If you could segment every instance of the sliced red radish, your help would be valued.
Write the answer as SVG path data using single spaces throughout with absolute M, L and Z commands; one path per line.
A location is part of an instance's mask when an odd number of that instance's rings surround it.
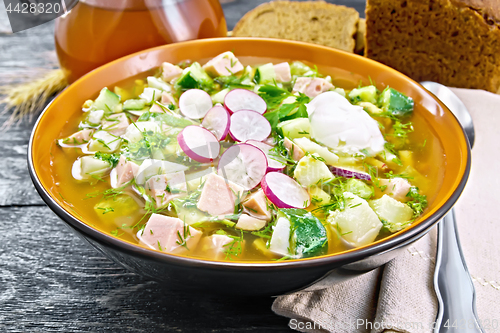
M 262 150 L 266 156 L 268 165 L 267 172 L 283 170 L 286 166 L 286 161 L 280 156 L 272 151 L 273 146 L 267 144 L 260 141 L 253 140 L 249 140 L 245 142 Z
M 198 89 L 193 89 L 185 91 L 180 97 L 179 100 L 179 108 L 183 115 L 191 119 L 202 119 L 213 106 L 211 97 L 208 93 L 202 90 Z
M 263 98 L 258 95 L 252 91 L 244 89 L 235 89 L 226 94 L 224 101 L 224 105 L 229 112 L 233 113 L 242 110 L 251 110 L 263 114 L 267 111 L 267 105 Z
M 220 152 L 220 144 L 216 137 L 207 129 L 195 125 L 191 125 L 186 127 L 178 134 L 177 138 L 179 145 L 187 156 L 196 161 L 203 163 L 213 162 L 213 160 L 217 158 Z
M 258 148 L 248 144 L 238 144 L 230 147 L 223 153 L 219 161 L 218 168 L 218 174 L 226 179 L 235 183 L 241 186 L 246 190 L 250 190 L 259 184 L 266 173 L 267 167 L 267 160 L 265 154 Z
M 265 175 L 261 182 L 261 186 L 267 198 L 279 208 L 307 208 L 310 204 L 310 197 L 308 192 L 297 182 L 292 178 L 280 172 L 270 172 Z
M 262 141 L 268 138 L 271 132 L 271 126 L 268 120 L 263 116 L 255 111 L 247 110 L 242 110 L 232 114 L 230 120 L 230 129 L 229 129 L 231 137 L 236 141 L 244 142 L 250 140 Z
M 355 178 L 357 179 L 371 181 L 371 176 L 367 173 L 360 171 L 349 169 L 343 167 L 339 167 L 331 166 L 330 169 L 334 175 L 335 175 L 347 178 Z
M 203 127 L 209 130 L 216 136 L 219 141 L 223 140 L 227 135 L 229 131 L 230 123 L 230 115 L 228 111 L 224 107 L 220 106 L 216 106 L 211 108 L 204 118 L 202 124 Z

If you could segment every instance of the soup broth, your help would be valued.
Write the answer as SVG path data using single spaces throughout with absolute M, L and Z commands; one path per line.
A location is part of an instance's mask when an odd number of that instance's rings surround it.
M 208 91 L 211 95 L 210 107 L 219 102 L 224 104 L 221 108 L 231 109 L 228 95 L 221 99 L 218 94 L 225 89 L 234 93 L 238 88 L 256 92 L 266 103 L 266 114 L 254 117 L 267 119 L 272 127 L 271 135 L 261 140 L 271 147 L 264 176 L 247 187 L 236 175 L 216 169 L 226 150 L 242 142 L 259 141 L 258 133 L 250 133 L 250 139 L 238 137 L 240 133 L 231 127 L 231 133 L 220 139 L 221 152 L 208 161 L 196 161 L 186 147 L 176 145 L 175 160 L 164 153 L 163 158 L 156 155 L 134 160 L 138 167 L 148 160 L 180 161 L 189 167 L 184 173 L 186 178 L 185 194 L 180 195 L 167 187 L 167 193 L 176 197 L 163 204 L 147 193 L 147 180 L 165 172 L 160 170 L 152 172 L 141 182 L 136 170 L 132 182 L 113 188 L 109 171 L 115 164 L 98 176 L 75 180 L 75 161 L 97 153 L 89 148 L 97 133 L 105 127 L 105 117 L 92 125 L 89 121 L 92 112 L 101 111 L 94 107 L 103 93 L 83 105 L 84 112 L 74 114 L 60 134 L 60 139 L 52 148 L 52 168 L 60 196 L 84 221 L 104 232 L 147 248 L 168 252 L 159 241 L 153 244 L 143 239 L 145 230 L 154 236 L 158 229 L 147 227 L 152 215 L 180 217 L 185 227 L 175 235 L 176 249 L 169 252 L 207 259 L 253 261 L 292 259 L 339 252 L 365 245 L 404 229 L 415 222 L 427 204 L 435 198 L 443 176 L 445 159 L 440 142 L 417 110 L 404 109 L 390 110 L 387 91 L 412 104 L 411 99 L 388 88 L 360 84 L 360 77 L 332 67 L 315 69 L 314 65 L 291 61 L 283 67 L 290 68 L 291 77 L 280 77 L 280 67 L 274 59 L 234 58 L 230 53 L 230 67 L 237 68 L 241 61 L 242 69 L 223 73 L 201 68 L 209 85 L 195 77 L 194 86 L 183 86 L 182 81 L 193 65 L 191 61 L 179 65 L 185 69 L 173 79 L 167 80 L 163 74 L 170 66 L 135 77 L 107 88 L 122 97 L 114 110 L 104 110 L 104 116 L 125 113 L 130 124 L 125 133 L 115 136 L 121 142 L 119 147 L 106 153 L 106 158 L 112 155 L 137 158 L 129 132 L 134 124 L 151 121 L 153 113 L 172 115 L 199 128 L 205 127 L 202 117 L 188 117 L 189 112 L 179 97 L 191 90 Z M 382 151 L 376 151 L 373 144 L 367 148 L 354 147 L 346 134 L 341 135 L 338 146 L 334 147 L 323 144 L 331 138 L 319 135 L 319 129 L 300 129 L 304 122 L 314 126 L 314 115 L 322 112 L 319 96 L 342 100 L 358 107 L 347 112 L 369 114 L 376 123 L 383 141 Z M 207 186 L 207 174 L 225 178 L 226 184 L 245 185 L 243 198 L 235 201 L 233 212 L 225 212 L 223 217 L 207 213 L 214 206 L 200 208 L 201 197 Z M 282 177 L 287 174 L 308 196 L 304 205 L 294 205 L 273 186 L 271 176 Z M 266 220 L 246 205 L 259 191 L 263 191 L 270 217 Z M 164 87 L 163 95 L 168 88 L 171 100 L 147 101 L 147 88 Z M 172 141 L 178 142 L 185 128 L 165 127 L 174 132 L 161 138 L 170 140 L 163 149 L 167 150 Z M 74 132 L 91 129 L 90 143 L 68 140 Z M 262 221 L 261 227 L 237 228 L 243 215 Z M 140 101 L 145 105 L 141 110 L 125 110 L 127 100 Z M 301 80 L 310 86 L 316 82 L 323 91 L 300 89 Z M 201 233 L 197 245 L 187 245 L 188 239 L 195 238 L 189 230 Z M 287 147 L 286 140 L 305 153 L 294 160 L 294 148 Z M 205 170 L 205 174 L 194 187 L 189 178 Z M 270 170 L 271 158 L 285 165 L 279 170 Z M 362 226 L 348 226 L 346 221 L 353 217 Z M 267 80 L 265 70 L 274 66 L 274 76 Z M 225 244 L 214 245 L 218 236 L 225 237 Z M 314 174 L 325 170 L 331 174 L 325 178 Z M 287 113 L 277 114 L 286 104 L 291 105 Z M 308 228 L 311 238 L 300 233 L 302 228 Z M 276 234 L 283 229 L 288 230 L 280 240 Z M 239 111 L 234 110 L 230 119 L 234 123 Z M 335 104 L 326 101 L 327 109 Z M 276 97 L 279 92 L 289 97 Z M 283 187 L 290 180 L 283 178 Z M 314 184 L 307 183 L 313 178 Z

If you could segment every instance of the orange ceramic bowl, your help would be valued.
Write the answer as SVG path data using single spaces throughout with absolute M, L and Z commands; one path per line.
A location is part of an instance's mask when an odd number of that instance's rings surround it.
M 277 295 L 304 288 L 322 279 L 324 283 L 314 284 L 315 289 L 368 271 L 381 265 L 394 258 L 401 250 L 427 233 L 452 207 L 460 195 L 466 183 L 470 168 L 470 149 L 461 126 L 451 112 L 420 85 L 402 74 L 384 65 L 357 55 L 313 44 L 273 39 L 241 38 L 219 38 L 198 40 L 162 46 L 144 51 L 116 60 L 89 73 L 64 90 L 43 112 L 34 127 L 29 146 L 29 169 L 36 188 L 49 207 L 74 230 L 96 248 L 116 262 L 137 273 L 163 282 L 173 287 L 193 291 L 220 293 L 259 295 Z M 81 111 L 81 104 L 90 97 L 95 97 L 103 86 L 109 86 L 159 66 L 164 61 L 175 63 L 188 59 L 201 61 L 215 56 L 230 49 L 238 56 L 257 63 L 280 60 L 284 61 L 299 60 L 330 68 L 354 82 L 361 80 L 366 84 L 372 80 L 381 88 L 390 86 L 412 97 L 415 103 L 415 112 L 421 114 L 440 141 L 446 157 L 444 177 L 442 184 L 423 216 L 409 228 L 367 246 L 339 253 L 305 259 L 277 262 L 234 262 L 212 261 L 153 251 L 109 235 L 92 226 L 92 221 L 84 221 L 58 194 L 57 187 L 52 176 L 53 170 L 50 161 L 50 151 L 71 116 Z

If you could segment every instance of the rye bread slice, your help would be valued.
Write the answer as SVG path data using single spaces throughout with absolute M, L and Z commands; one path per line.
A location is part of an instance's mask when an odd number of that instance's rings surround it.
M 289 39 L 294 40 L 319 44 L 354 53 L 359 16 L 355 9 L 343 6 L 330 4 L 323 1 L 294 2 L 290 1 L 273 1 L 259 6 L 244 15 L 233 30 L 233 36 L 240 37 L 263 37 Z

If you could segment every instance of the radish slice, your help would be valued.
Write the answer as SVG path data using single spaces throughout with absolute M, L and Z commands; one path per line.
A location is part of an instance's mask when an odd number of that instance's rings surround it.
M 357 179 L 371 181 L 371 176 L 367 173 L 355 170 L 348 169 L 343 167 L 339 167 L 331 166 L 330 169 L 334 175 L 335 175 L 347 178 L 355 178 Z
M 226 179 L 235 183 L 241 186 L 246 190 L 250 190 L 259 184 L 266 173 L 267 167 L 267 162 L 266 157 L 260 149 L 248 144 L 239 144 L 230 147 L 223 153 L 219 161 L 218 168 L 218 174 Z
M 252 110 L 261 114 L 265 113 L 267 109 L 267 105 L 263 98 L 254 92 L 249 90 L 243 89 L 235 89 L 226 94 L 224 101 L 224 105 L 229 112 L 233 113 L 242 110 Z
M 207 129 L 195 125 L 191 125 L 186 127 L 178 134 L 177 138 L 179 145 L 186 155 L 192 159 L 202 163 L 214 162 L 212 161 L 217 158 L 220 152 L 220 146 L 216 137 Z
M 211 131 L 216 137 L 220 141 L 224 139 L 227 135 L 229 131 L 230 123 L 230 115 L 228 111 L 224 107 L 220 106 L 216 106 L 211 108 L 204 118 L 202 124 L 203 127 Z
M 191 119 L 199 119 L 203 118 L 212 107 L 212 100 L 209 94 L 202 90 L 198 89 L 192 89 L 188 90 L 181 95 L 179 99 L 179 108 L 183 115 Z
M 311 202 L 309 194 L 300 184 L 290 177 L 280 172 L 270 172 L 265 175 L 261 182 L 261 186 L 267 198 L 279 208 L 307 208 Z
M 271 126 L 268 120 L 263 116 L 257 112 L 249 110 L 242 110 L 232 114 L 230 120 L 230 129 L 229 129 L 231 137 L 236 141 L 244 142 L 250 140 L 263 141 L 271 134 Z
M 286 166 L 286 161 L 278 154 L 271 151 L 270 153 L 270 150 L 274 147 L 270 145 L 259 141 L 251 140 L 247 140 L 249 141 L 245 142 L 256 147 L 262 150 L 266 156 L 268 165 L 267 172 L 283 170 Z

